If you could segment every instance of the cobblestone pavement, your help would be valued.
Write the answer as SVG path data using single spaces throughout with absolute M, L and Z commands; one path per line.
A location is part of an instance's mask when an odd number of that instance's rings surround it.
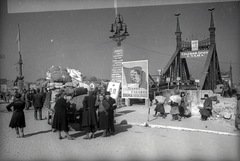
M 117 110 L 116 115 L 116 135 L 110 137 L 104 138 L 101 137 L 101 131 L 98 131 L 95 139 L 87 140 L 83 139 L 85 133 L 79 130 L 78 124 L 70 124 L 76 130 L 70 131 L 70 135 L 76 138 L 73 140 L 69 140 L 65 139 L 61 140 L 58 139 L 58 133 L 52 133 L 50 125 L 47 124 L 47 120 L 35 121 L 33 115 L 33 109 L 25 111 L 26 123 L 25 134 L 25 138 L 16 138 L 15 134 L 15 130 L 8 127 L 12 114 L 5 109 L 6 104 L 0 104 L 0 126 L 1 130 L 0 137 L 1 141 L 0 148 L 0 160 L 31 160 L 110 160 L 193 160 L 239 160 L 239 137 L 200 132 L 179 131 L 179 130 L 153 128 L 137 126 L 129 124 L 118 124 L 124 120 L 128 122 L 137 122 L 142 123 L 148 115 L 145 114 L 146 108 L 137 107 L 125 107 Z M 160 122 L 162 124 L 168 123 L 172 126 L 181 122 L 171 122 L 167 119 L 158 118 L 153 121 L 149 121 L 149 124 L 152 123 L 156 124 Z M 142 112 L 143 116 L 137 113 L 134 108 L 138 108 L 140 113 Z M 47 111 L 43 108 L 43 116 L 46 116 Z M 186 120 L 182 120 L 182 125 L 187 125 Z M 205 127 L 202 125 L 195 125 L 196 128 Z M 225 125 L 223 127 L 224 131 L 229 130 Z M 220 127 L 215 127 L 218 131 Z M 140 118 L 144 116 L 143 120 Z M 191 122 L 189 126 L 192 127 Z M 190 122 L 191 118 L 187 121 Z M 196 121 L 195 124 L 200 122 Z M 149 119 L 155 119 L 153 117 Z

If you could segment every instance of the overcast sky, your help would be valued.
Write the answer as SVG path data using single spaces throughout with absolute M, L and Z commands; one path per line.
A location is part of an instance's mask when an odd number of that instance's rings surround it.
M 21 38 L 21 43 L 23 63 L 23 74 L 25 77 L 25 81 L 35 81 L 36 79 L 45 77 L 45 73 L 52 65 L 77 69 L 85 76 L 89 77 L 94 76 L 101 78 L 110 79 L 112 62 L 112 53 L 113 47 L 116 47 L 116 43 L 109 38 L 111 24 L 114 22 L 116 10 L 112 8 L 91 9 L 64 11 L 33 12 L 23 13 L 8 13 L 7 1 L 5 0 L 0 3 L 0 53 L 5 55 L 5 59 L 0 59 L 0 78 L 15 79 L 18 74 L 14 66 L 18 61 L 19 57 L 16 41 L 17 33 L 17 25 L 20 24 Z M 238 0 L 233 2 L 200 3 L 192 4 L 162 5 L 131 7 L 123 7 L 117 8 L 117 12 L 123 15 L 124 21 L 127 25 L 130 36 L 121 43 L 124 48 L 124 61 L 145 60 L 149 60 L 149 73 L 153 75 L 157 75 L 157 69 L 162 69 L 164 68 L 176 49 L 176 20 L 175 13 L 180 13 L 180 26 L 182 33 L 182 39 L 188 41 L 195 39 L 201 40 L 209 37 L 210 15 L 208 9 L 214 7 L 213 16 L 216 29 L 216 45 L 221 71 L 229 71 L 229 62 L 232 62 L 233 72 L 233 78 L 235 83 L 239 80 L 240 76 L 239 68 L 240 64 L 240 5 Z M 200 59 L 198 60 L 188 60 L 190 71 L 194 78 L 198 79 L 205 62 Z M 95 1 L 100 3 L 102 1 Z

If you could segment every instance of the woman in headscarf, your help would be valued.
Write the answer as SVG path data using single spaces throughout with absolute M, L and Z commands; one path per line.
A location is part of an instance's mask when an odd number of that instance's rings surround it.
M 154 110 L 155 110 L 155 115 L 153 116 L 157 116 L 158 111 L 162 117 L 165 118 L 167 116 L 165 112 L 164 104 L 166 99 L 163 95 L 162 92 L 158 92 L 160 93 L 156 93 L 155 102 L 156 100 L 156 106 Z
M 185 92 L 181 92 L 180 96 L 181 98 L 181 102 L 179 106 L 179 117 L 178 121 L 181 121 L 181 118 L 184 117 L 185 118 L 186 117 L 185 112 L 187 109 L 188 103 L 187 98 Z
M 14 128 L 15 128 L 17 136 L 17 138 L 22 137 L 24 137 L 24 127 L 26 127 L 25 118 L 25 116 L 23 110 L 25 107 L 25 102 L 21 100 L 22 95 L 20 93 L 16 93 L 15 96 L 15 98 L 13 102 L 6 106 L 6 107 L 9 112 L 12 111 L 11 107 L 13 106 L 13 114 L 10 122 L 9 127 Z M 20 128 L 21 136 L 19 133 L 19 127 Z
M 75 139 L 68 134 L 69 129 L 68 122 L 67 111 L 70 107 L 71 106 L 70 101 L 72 98 L 72 96 L 70 95 L 68 95 L 64 92 L 60 98 L 56 101 L 55 108 L 56 108 L 53 120 L 52 127 L 54 129 L 58 131 L 59 133 L 59 138 L 60 140 L 64 138 L 61 135 L 61 131 L 64 131 L 66 135 L 67 139 L 71 140 Z
M 109 127 L 109 110 L 110 106 L 108 102 L 104 97 L 104 95 L 100 94 L 99 97 L 98 107 L 99 115 L 99 129 L 102 130 L 103 130 L 103 131 L 102 137 L 106 137 L 110 134 L 109 133 L 107 130 Z
M 181 101 L 181 97 L 179 95 L 179 91 L 175 91 L 173 95 L 171 96 L 170 97 L 169 103 L 171 107 L 170 114 L 172 115 L 172 119 L 171 121 L 179 120 L 178 119 L 179 111 L 179 107 L 178 107 Z

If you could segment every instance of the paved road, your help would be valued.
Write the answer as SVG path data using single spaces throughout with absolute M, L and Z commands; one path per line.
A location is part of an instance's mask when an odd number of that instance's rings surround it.
M 65 139 L 61 140 L 58 139 L 58 134 L 51 132 L 51 129 L 46 120 L 40 121 L 35 121 L 33 117 L 33 110 L 25 111 L 26 122 L 27 126 L 25 129 L 25 138 L 16 138 L 14 129 L 9 128 L 8 126 L 12 113 L 6 112 L 4 104 L 0 104 L 0 125 L 1 131 L 0 136 L 1 140 L 0 149 L 0 161 L 11 160 L 82 160 L 148 160 L 239 160 L 239 137 L 235 136 L 221 135 L 209 133 L 184 131 L 136 126 L 125 124 L 116 124 L 116 135 L 102 139 L 100 130 L 97 134 L 97 138 L 90 140 L 84 140 L 83 138 L 86 133 L 79 131 L 77 124 L 72 124 L 72 127 L 77 131 L 70 131 L 71 136 L 75 137 L 75 140 L 69 140 Z M 115 119 L 119 121 L 125 117 L 121 113 L 121 117 Z M 43 109 L 43 115 L 46 116 L 46 109 Z

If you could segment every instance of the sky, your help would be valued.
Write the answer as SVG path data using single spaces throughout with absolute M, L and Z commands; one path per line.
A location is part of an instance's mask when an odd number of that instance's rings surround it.
M 2 0 L 0 6 L 0 54 L 5 54 L 5 59 L 0 59 L 0 78 L 5 78 L 14 80 L 18 74 L 15 65 L 19 59 L 18 50 L 16 40 L 18 29 L 18 24 L 20 25 L 21 43 L 21 53 L 23 61 L 23 74 L 26 81 L 30 82 L 35 81 L 39 78 L 44 78 L 47 71 L 51 66 L 57 66 L 66 67 L 79 70 L 85 76 L 89 77 L 94 76 L 101 79 L 110 79 L 112 63 L 112 55 L 113 49 L 118 44 L 109 38 L 111 35 L 110 29 L 111 25 L 114 21 L 116 12 L 122 15 L 127 26 L 130 36 L 121 42 L 124 49 L 123 61 L 129 61 L 148 60 L 149 66 L 149 74 L 153 75 L 157 75 L 157 70 L 164 68 L 176 49 L 176 20 L 175 13 L 180 13 L 179 20 L 182 33 L 182 39 L 188 41 L 195 39 L 202 40 L 209 37 L 210 17 L 210 12 L 207 10 L 214 7 L 213 15 L 214 23 L 216 30 L 216 47 L 221 71 L 228 71 L 231 61 L 233 69 L 233 82 L 238 83 L 240 76 L 239 70 L 240 65 L 240 6 L 239 1 L 206 3 L 182 4 L 118 7 L 118 8 L 80 9 L 60 11 L 25 12 L 20 13 L 8 12 L 8 5 L 7 0 Z M 200 60 L 187 60 L 189 69 L 194 78 L 198 80 L 205 62 Z M 95 2 L 102 3 L 102 1 Z

